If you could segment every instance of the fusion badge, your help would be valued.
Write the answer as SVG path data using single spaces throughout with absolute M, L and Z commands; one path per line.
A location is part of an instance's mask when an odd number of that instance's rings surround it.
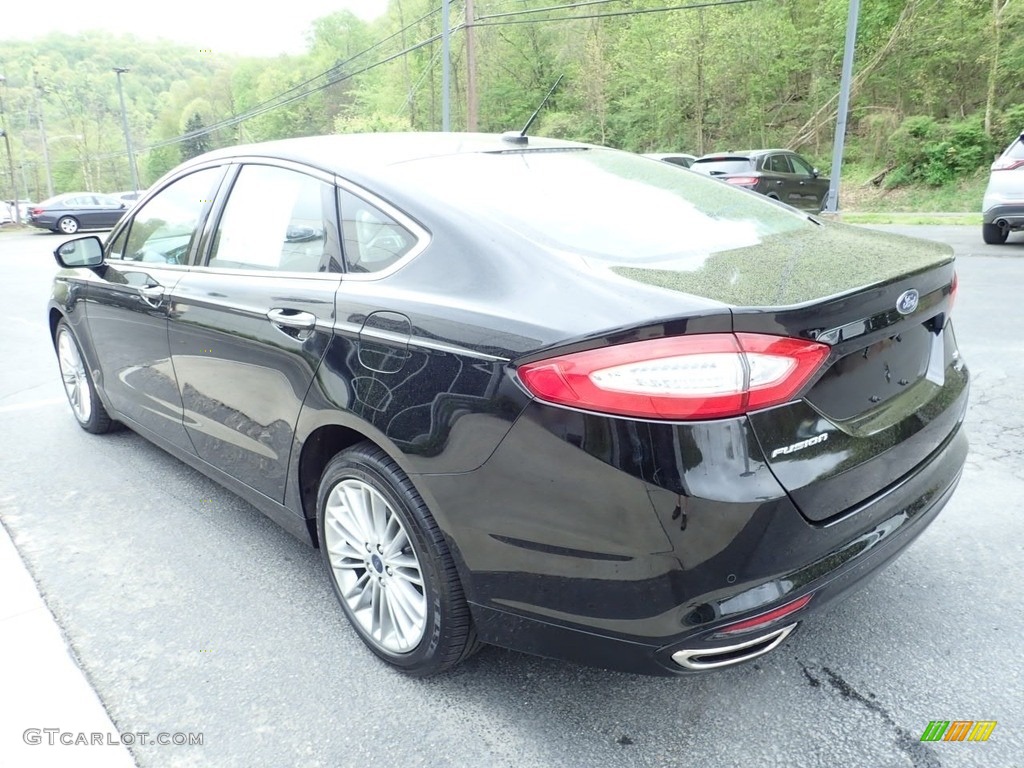
M 828 438 L 828 433 L 822 433 L 822 434 L 782 447 L 776 449 L 772 452 L 771 457 L 773 459 L 780 455 L 788 455 L 804 449 L 811 446 L 825 442 Z

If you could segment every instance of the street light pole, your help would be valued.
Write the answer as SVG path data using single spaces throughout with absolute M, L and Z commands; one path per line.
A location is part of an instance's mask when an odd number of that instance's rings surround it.
M 9 135 L 6 123 L 6 114 L 4 108 L 3 96 L 6 91 L 6 76 L 0 75 L 0 108 L 0 134 L 2 134 L 5 142 L 10 176 L 11 187 L 13 198 L 15 223 L 20 226 L 21 220 L 19 200 L 14 169 L 14 164 Z
M 54 197 L 54 192 L 52 177 L 52 171 L 42 113 L 39 104 L 38 96 L 39 88 L 38 73 L 33 69 L 33 98 L 35 109 L 36 122 L 39 129 L 46 171 L 47 189 L 48 197 Z
M 451 130 L 450 117 L 450 72 L 451 68 L 450 53 L 450 0 L 442 0 L 442 131 L 447 132 Z
M 121 75 L 130 71 L 128 68 L 118 67 L 114 67 L 113 70 L 116 74 L 121 111 L 123 128 L 128 155 L 129 165 L 133 187 L 133 191 L 140 189 L 139 177 L 135 163 L 135 158 L 128 125 L 126 109 L 122 86 Z
M 841 76 L 839 100 L 829 188 L 824 211 L 830 213 L 838 213 L 842 162 L 852 79 L 852 71 L 859 12 L 860 0 L 850 0 L 849 4 L 843 62 Z

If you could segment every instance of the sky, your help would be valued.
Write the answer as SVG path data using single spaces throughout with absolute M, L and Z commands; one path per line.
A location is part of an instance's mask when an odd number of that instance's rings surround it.
M 220 51 L 227 54 L 274 56 L 285 53 L 296 54 L 306 50 L 306 36 L 313 20 L 340 10 L 349 10 L 367 21 L 385 12 L 388 0 L 300 0 L 240 3 L 228 3 L 221 0 L 176 0 L 164 3 L 140 0 L 48 0 L 44 9 L 26 0 L 4 2 L 0 15 L 0 40 L 32 40 L 55 31 L 73 34 L 90 29 L 101 29 L 117 34 L 132 34 L 142 39 L 164 39 L 178 43 L 195 45 L 200 50 Z

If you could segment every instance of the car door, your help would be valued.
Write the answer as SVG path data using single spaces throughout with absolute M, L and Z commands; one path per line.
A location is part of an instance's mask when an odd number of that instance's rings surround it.
M 102 386 L 119 416 L 188 452 L 194 452 L 182 423 L 182 404 L 171 360 L 167 328 L 170 291 L 187 271 L 188 253 L 197 243 L 197 232 L 223 173 L 223 168 L 207 168 L 184 176 L 164 188 L 133 215 L 110 239 L 100 280 L 89 283 L 87 317 L 101 372 Z
M 791 155 L 789 159 L 792 165 L 797 188 L 797 192 L 800 202 L 798 207 L 816 212 L 822 210 L 828 191 L 830 181 L 819 176 L 807 162 L 797 155 Z
M 200 458 L 274 501 L 282 503 L 295 426 L 306 392 L 332 338 L 336 292 L 341 278 L 342 262 L 333 177 L 305 167 L 259 161 L 235 166 L 230 189 L 207 227 L 205 253 L 196 267 L 177 281 L 171 293 L 169 333 L 171 355 L 183 405 L 185 427 Z
M 93 200 L 94 208 L 86 212 L 89 223 L 82 222 L 83 227 L 105 228 L 114 226 L 124 214 L 126 209 L 119 200 L 102 195 L 94 195 Z
M 763 165 L 766 182 L 766 194 L 783 202 L 794 205 L 799 196 L 792 177 L 792 169 L 785 154 L 778 153 L 766 155 Z
M 98 206 L 97 199 L 94 195 L 81 195 L 73 201 L 75 206 L 74 215 L 77 220 L 81 229 L 91 229 L 101 227 L 102 213 Z

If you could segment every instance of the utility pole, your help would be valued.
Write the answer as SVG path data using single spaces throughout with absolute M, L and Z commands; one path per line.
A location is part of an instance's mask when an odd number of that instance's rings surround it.
M 476 52 L 474 0 L 465 0 L 465 12 L 467 64 L 467 131 L 474 132 L 478 130 L 478 105 L 476 83 Z
M 837 121 L 833 152 L 829 189 L 824 211 L 835 214 L 838 210 L 838 204 L 841 170 L 852 78 L 853 59 L 859 14 L 859 0 L 850 0 L 838 105 Z
M 450 71 L 451 67 L 450 54 L 450 0 L 442 0 L 442 130 L 446 132 L 451 131 L 450 118 Z
M 47 194 L 48 198 L 54 196 L 54 192 L 52 178 L 52 173 L 43 119 L 38 98 L 39 87 L 37 71 L 33 70 L 33 97 L 35 109 L 35 115 L 40 134 L 46 172 L 47 188 Z
M 0 73 L 0 134 L 2 134 L 5 142 L 7 154 L 12 196 L 14 207 L 14 218 L 17 225 L 21 224 L 20 206 L 14 169 L 14 164 L 9 135 L 6 122 L 6 114 L 4 108 L 3 96 L 6 92 L 6 77 Z
M 122 86 L 121 75 L 130 71 L 128 68 L 118 67 L 114 67 L 113 70 L 116 74 L 121 111 L 123 130 L 125 138 L 128 155 L 129 169 L 131 174 L 132 190 L 136 191 L 140 189 L 139 177 L 135 162 L 135 158 L 128 125 L 126 109 Z

